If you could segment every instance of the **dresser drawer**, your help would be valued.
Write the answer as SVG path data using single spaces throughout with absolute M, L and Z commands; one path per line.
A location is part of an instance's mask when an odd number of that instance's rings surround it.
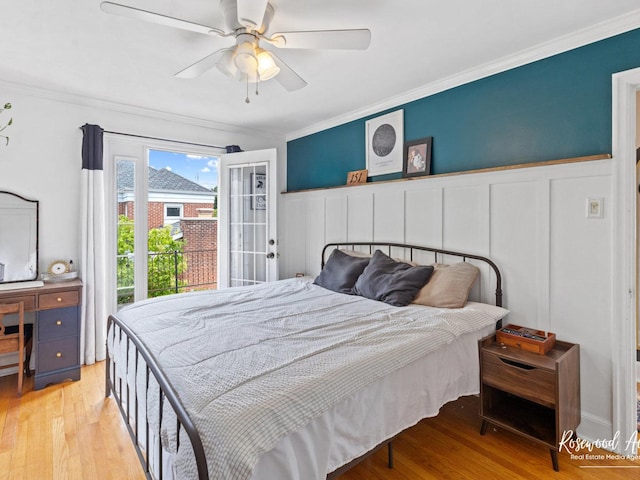
M 71 367 L 79 364 L 79 351 L 78 336 L 73 337 L 69 337 L 51 341 L 39 343 L 38 350 L 38 373 L 47 372 Z
M 39 309 L 42 310 L 61 307 L 74 306 L 79 304 L 79 293 L 76 289 L 72 291 L 69 291 L 43 294 L 39 295 Z
M 48 310 L 38 312 L 37 326 L 38 330 L 38 340 L 41 341 L 79 334 L 78 315 L 78 307 L 73 307 L 59 308 Z
M 5 299 L 0 299 L 0 304 L 5 304 L 23 302 L 25 311 L 35 311 L 36 307 L 35 295 L 27 295 L 21 296 L 12 297 Z
M 516 362 L 502 356 L 482 351 L 482 382 L 488 385 L 540 404 L 553 407 L 556 402 L 555 396 L 556 386 L 555 372 L 523 363 Z

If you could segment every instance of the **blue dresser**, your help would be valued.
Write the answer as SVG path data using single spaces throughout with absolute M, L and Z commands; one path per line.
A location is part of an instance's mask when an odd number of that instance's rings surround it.
M 34 336 L 35 370 L 34 389 L 39 390 L 50 384 L 68 380 L 79 380 L 81 375 L 80 348 L 80 307 L 82 284 L 80 279 L 56 283 L 46 283 L 41 287 L 21 289 L 0 292 L 0 303 L 24 302 L 25 312 L 34 311 L 36 316 Z

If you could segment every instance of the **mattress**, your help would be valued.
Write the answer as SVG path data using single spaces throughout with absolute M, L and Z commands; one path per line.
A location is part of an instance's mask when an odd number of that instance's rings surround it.
M 143 340 L 159 361 L 203 437 L 211 478 L 275 479 L 282 478 L 318 479 L 426 416 L 435 415 L 442 404 L 459 396 L 478 392 L 477 340 L 492 331 L 496 318 L 475 307 L 455 310 L 413 306 L 400 308 L 365 299 L 331 292 L 296 278 L 272 284 L 210 293 L 190 294 L 142 302 L 120 312 L 118 316 Z M 186 439 L 180 439 L 180 453 L 176 454 L 177 434 L 170 429 L 171 421 L 165 421 L 160 432 L 164 449 L 164 473 L 175 478 L 195 478 Z M 138 391 L 144 391 L 145 385 L 120 366 L 116 374 Z M 111 352 L 124 358 L 127 352 L 111 334 Z M 149 403 L 151 413 L 154 394 L 143 400 Z

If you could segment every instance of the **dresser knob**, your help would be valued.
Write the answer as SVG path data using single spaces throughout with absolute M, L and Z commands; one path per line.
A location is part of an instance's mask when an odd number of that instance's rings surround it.
M 58 326 L 62 325 L 62 321 L 61 320 L 57 320 L 56 322 L 56 326 L 57 324 Z
M 58 297 L 57 300 L 58 302 L 62 302 L 62 298 L 60 297 Z
M 56 354 L 56 358 L 57 356 L 58 358 L 62 357 L 62 353 L 61 352 L 57 352 Z

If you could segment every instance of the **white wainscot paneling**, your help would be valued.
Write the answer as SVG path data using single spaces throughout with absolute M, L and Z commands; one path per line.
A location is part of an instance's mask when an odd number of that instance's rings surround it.
M 447 250 L 465 251 L 472 253 L 486 253 L 488 244 L 487 230 L 488 226 L 488 185 L 472 185 L 470 186 L 453 186 L 444 188 L 443 197 L 443 244 Z
M 392 190 L 386 189 L 382 192 L 376 192 L 374 195 L 374 222 L 373 239 L 377 242 L 385 242 L 404 243 L 404 210 L 405 206 L 404 197 L 404 191 L 400 190 Z
M 495 184 L 491 186 L 490 209 L 490 236 L 491 242 L 490 257 L 499 267 L 502 275 L 504 296 L 503 303 L 508 309 L 511 305 L 518 308 L 513 310 L 508 319 L 508 322 L 548 330 L 548 318 L 541 319 L 539 303 L 548 301 L 548 295 L 541 295 L 540 279 L 545 269 L 548 274 L 548 259 L 544 256 L 546 251 L 539 241 L 538 233 L 547 220 L 546 215 L 542 216 L 539 207 L 539 183 L 535 182 Z
M 327 243 L 339 242 L 347 240 L 347 224 L 348 220 L 347 213 L 347 196 L 343 194 L 344 195 L 331 195 L 326 197 L 325 202 L 325 220 L 326 224 L 325 231 L 325 239 Z
M 321 255 L 322 249 L 325 244 L 325 200 L 324 196 L 314 196 L 307 199 L 305 209 L 306 241 L 306 255 L 305 273 L 314 277 L 318 275 L 321 265 Z
M 373 241 L 373 191 L 369 189 L 364 193 L 350 193 L 348 196 L 348 224 L 347 239 L 354 242 L 363 241 Z
M 550 262 L 550 328 L 558 337 L 581 345 L 582 407 L 596 418 L 612 418 L 611 385 L 611 332 L 612 234 L 610 201 L 611 197 L 611 179 L 607 176 L 596 177 L 555 179 L 551 181 Z M 587 197 L 604 198 L 604 218 L 587 218 Z
M 282 264 L 281 278 L 289 278 L 295 276 L 296 272 L 306 274 L 306 242 L 305 199 L 299 196 L 297 197 L 287 197 L 284 206 L 285 215 L 281 225 L 282 231 L 284 232 L 279 241 L 280 246 L 279 251 Z
M 405 200 L 406 204 L 405 215 L 405 235 L 406 243 L 417 245 L 425 245 L 440 248 L 442 247 L 442 188 L 420 189 L 412 188 L 407 190 Z M 425 259 L 426 262 L 430 263 L 431 259 Z M 422 262 L 422 259 L 416 258 L 417 261 Z

